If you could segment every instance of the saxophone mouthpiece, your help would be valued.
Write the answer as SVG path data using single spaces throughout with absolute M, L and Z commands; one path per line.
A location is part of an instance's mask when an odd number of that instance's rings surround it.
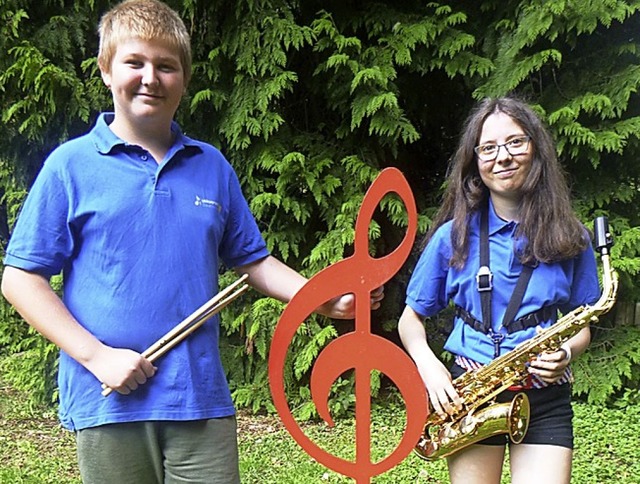
M 608 218 L 604 216 L 600 216 L 595 219 L 594 224 L 594 228 L 595 248 L 601 253 L 606 253 L 613 244 L 613 238 L 609 230 L 608 222 Z

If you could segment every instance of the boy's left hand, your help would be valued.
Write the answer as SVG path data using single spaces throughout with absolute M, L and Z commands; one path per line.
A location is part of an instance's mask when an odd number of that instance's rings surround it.
M 355 319 L 355 296 L 352 294 L 344 294 L 344 295 L 336 297 L 319 307 L 316 312 L 325 316 L 336 319 Z M 380 287 L 371 292 L 370 302 L 372 310 L 378 309 L 381 305 L 381 302 L 384 297 L 384 286 L 380 286 Z

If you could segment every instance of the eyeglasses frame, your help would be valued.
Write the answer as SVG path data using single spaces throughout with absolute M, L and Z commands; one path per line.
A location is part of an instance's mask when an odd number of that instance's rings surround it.
M 482 158 L 478 151 L 479 148 L 485 145 L 479 145 L 473 148 L 474 152 L 479 160 L 488 162 L 496 160 L 500 152 L 500 149 L 504 147 L 504 148 L 510 156 L 517 156 L 528 153 L 529 148 L 529 144 L 531 141 L 531 136 L 522 134 L 521 136 L 517 136 L 503 144 L 495 144 L 497 148 L 495 156 L 492 158 Z M 526 139 L 526 145 L 524 151 L 514 154 L 509 151 L 508 145 L 516 139 Z M 484 143 L 487 144 L 492 144 L 490 143 Z

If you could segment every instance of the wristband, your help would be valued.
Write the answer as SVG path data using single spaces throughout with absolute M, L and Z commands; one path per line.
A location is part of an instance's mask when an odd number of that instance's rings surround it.
M 564 359 L 570 362 L 572 358 L 572 352 L 570 346 L 566 344 L 562 344 L 564 345 L 561 345 L 560 349 L 564 351 L 566 355 Z

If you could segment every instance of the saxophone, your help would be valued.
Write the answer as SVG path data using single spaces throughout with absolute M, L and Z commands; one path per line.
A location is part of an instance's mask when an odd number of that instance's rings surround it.
M 455 413 L 443 418 L 433 412 L 427 419 L 423 434 L 414 450 L 418 456 L 428 461 L 448 456 L 472 444 L 494 435 L 508 434 L 512 442 L 520 444 L 528 428 L 530 408 L 528 398 L 525 393 L 517 393 L 511 402 L 495 404 L 495 398 L 498 394 L 528 377 L 527 364 L 540 353 L 557 351 L 562 344 L 585 327 L 598 321 L 599 316 L 609 311 L 615 303 L 618 285 L 618 277 L 609 260 L 609 249 L 613 244 L 606 217 L 598 217 L 594 222 L 595 246 L 601 257 L 602 269 L 602 295 L 594 305 L 581 306 L 560 318 L 556 323 L 529 340 L 477 370 L 467 372 L 452 382 L 463 403 L 462 408 Z

